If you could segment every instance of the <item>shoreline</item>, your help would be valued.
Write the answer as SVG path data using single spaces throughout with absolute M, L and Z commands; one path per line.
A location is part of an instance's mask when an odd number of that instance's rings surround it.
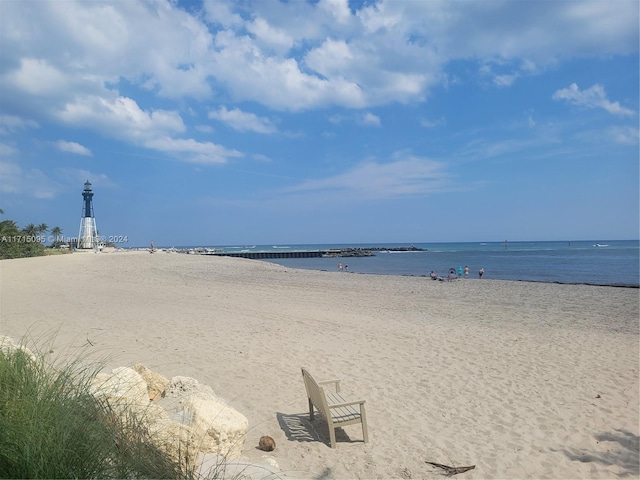
M 513 282 L 536 283 L 562 285 L 579 285 L 601 287 L 640 289 L 640 285 L 620 284 L 605 284 L 582 282 L 578 283 L 554 281 L 532 280 L 503 279 L 489 278 L 482 279 L 482 280 L 474 278 L 459 278 L 455 281 L 461 280 L 482 281 L 505 282 Z M 392 276 L 430 279 L 429 275 L 397 274 L 391 274 L 367 272 L 350 271 L 345 273 L 359 275 Z M 283 267 L 286 268 L 295 268 L 299 270 L 309 271 L 332 272 L 332 271 L 325 269 L 309 269 L 294 267 Z
M 408 478 L 441 478 L 438 472 L 428 469 L 427 461 L 451 465 L 476 465 L 475 469 L 456 476 L 460 479 L 511 478 L 606 478 L 638 475 L 639 358 L 638 289 L 491 279 L 442 285 L 425 277 L 378 274 L 345 275 L 335 272 L 294 269 L 267 262 L 230 258 L 206 259 L 193 255 L 153 255 L 140 253 L 69 255 L 0 261 L 0 333 L 16 339 L 57 331 L 52 347 L 56 353 L 81 348 L 113 354 L 111 368 L 139 363 L 167 377 L 184 374 L 210 387 L 250 420 L 250 431 L 242 453 L 248 463 L 265 463 L 265 453 L 255 449 L 261 435 L 271 435 L 278 447 L 266 457 L 278 463 L 284 478 Z M 370 443 L 362 444 L 358 425 L 343 428 L 336 450 L 328 448 L 323 421 L 305 421 L 306 400 L 300 372 L 303 365 L 318 379 L 340 378 L 346 397 L 366 399 Z M 284 427 L 295 420 L 297 428 L 307 428 L 310 438 L 298 438 Z

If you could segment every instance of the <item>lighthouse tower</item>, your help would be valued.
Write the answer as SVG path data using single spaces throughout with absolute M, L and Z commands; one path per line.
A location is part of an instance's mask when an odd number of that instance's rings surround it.
M 91 188 L 91 184 L 88 180 L 84 185 L 83 196 L 83 209 L 80 224 L 77 247 L 79 249 L 93 249 L 98 247 L 98 236 L 96 223 L 94 215 L 92 199 L 94 195 Z

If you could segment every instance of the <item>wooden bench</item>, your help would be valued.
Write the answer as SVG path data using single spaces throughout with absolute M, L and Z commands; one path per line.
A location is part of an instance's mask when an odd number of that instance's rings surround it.
M 336 444 L 335 433 L 336 428 L 348 425 L 361 423 L 362 425 L 364 443 L 368 443 L 368 436 L 364 400 L 352 401 L 347 401 L 340 393 L 340 380 L 333 380 L 320 382 L 316 382 L 306 369 L 302 367 L 302 374 L 308 398 L 310 420 L 313 421 L 314 417 L 314 406 L 327 420 L 330 437 L 330 444 L 331 448 L 335 448 Z M 335 385 L 335 392 L 331 391 L 325 391 L 323 385 L 328 385 L 331 384 Z

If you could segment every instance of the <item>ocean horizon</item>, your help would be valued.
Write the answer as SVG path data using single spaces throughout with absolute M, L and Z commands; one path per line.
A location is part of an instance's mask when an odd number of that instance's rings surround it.
M 469 267 L 471 279 L 479 279 L 478 270 L 484 269 L 484 279 L 491 279 L 633 287 L 640 287 L 640 240 L 592 240 L 566 241 L 455 242 L 427 243 L 370 243 L 314 244 L 246 245 L 227 245 L 172 247 L 181 250 L 207 248 L 224 253 L 291 251 L 321 251 L 344 248 L 376 248 L 374 256 L 334 258 L 275 258 L 262 260 L 292 268 L 328 271 L 339 271 L 338 264 L 348 265 L 347 272 L 375 274 L 421 276 L 428 277 L 432 270 L 440 276 L 446 276 L 449 270 Z M 394 251 L 390 249 L 412 247 L 420 248 L 422 251 Z

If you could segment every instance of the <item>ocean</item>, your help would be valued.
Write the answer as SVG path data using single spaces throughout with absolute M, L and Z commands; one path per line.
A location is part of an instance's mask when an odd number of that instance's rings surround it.
M 634 287 L 640 287 L 640 242 L 636 240 L 630 241 L 599 241 L 496 242 L 434 243 L 399 244 L 351 244 L 218 246 L 213 248 L 228 252 L 251 251 L 307 251 L 354 247 L 365 248 L 369 247 L 386 248 L 414 246 L 425 250 L 414 252 L 375 251 L 373 257 L 323 258 L 280 258 L 264 260 L 292 268 L 331 271 L 338 271 L 338 263 L 348 264 L 348 272 L 395 275 L 428 276 L 431 270 L 442 276 L 446 276 L 450 268 L 469 266 L 471 279 L 478 279 L 478 272 L 481 267 L 485 272 L 483 278 L 492 279 Z

